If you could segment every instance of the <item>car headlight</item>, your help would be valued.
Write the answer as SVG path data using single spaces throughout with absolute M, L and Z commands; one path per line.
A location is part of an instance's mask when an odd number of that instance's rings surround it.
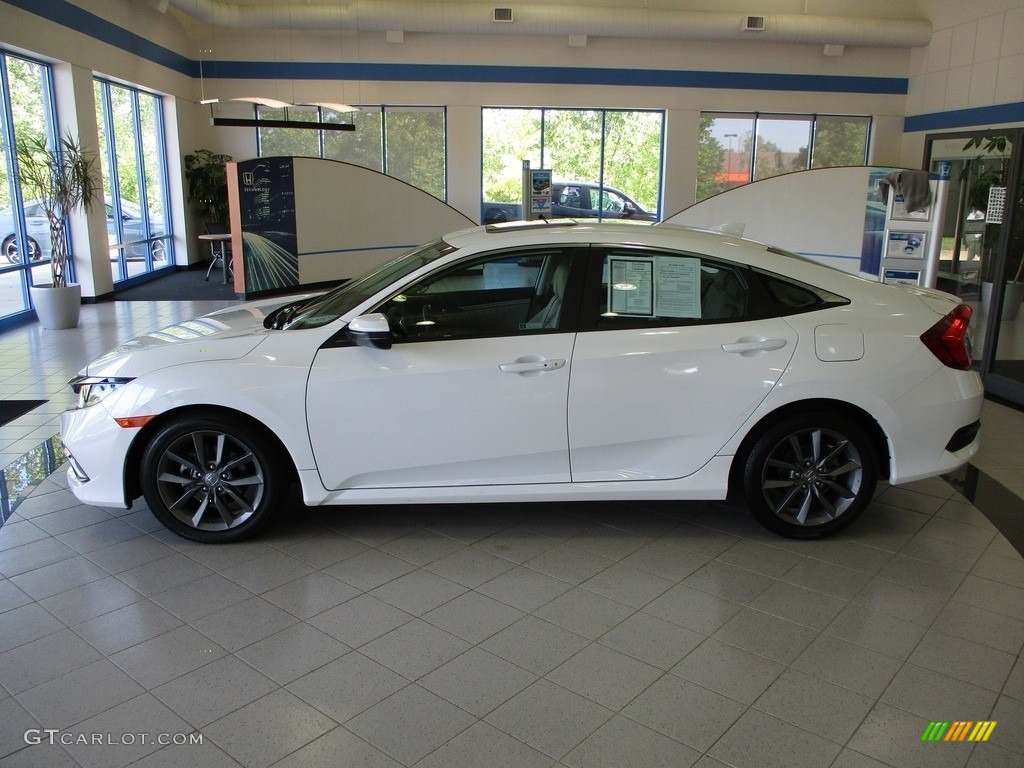
M 97 404 L 126 384 L 134 379 L 127 377 L 105 377 L 77 376 L 68 382 L 78 397 L 77 408 L 84 408 Z

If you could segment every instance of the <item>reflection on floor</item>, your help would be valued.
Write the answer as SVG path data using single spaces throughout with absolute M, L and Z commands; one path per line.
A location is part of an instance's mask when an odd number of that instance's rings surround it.
M 744 512 L 724 504 L 633 503 L 366 507 L 312 511 L 291 497 L 281 518 L 256 541 L 219 548 L 192 544 L 162 530 L 146 509 L 104 510 L 77 504 L 59 471 L 26 492 L 0 534 L 0 762 L 8 766 L 510 766 L 643 766 L 765 768 L 776 766 L 1020 766 L 1024 758 L 1024 560 L 988 517 L 942 478 L 881 490 L 862 520 L 838 538 L 797 543 L 767 534 Z M 0 336 L 4 395 L 67 402 L 62 383 L 109 339 L 166 324 L 197 309 L 137 304 L 137 311 L 89 307 L 94 324 L 57 335 L 29 329 Z M 1020 497 L 1022 413 L 988 402 L 982 419 L 986 445 L 975 466 Z M 922 742 L 935 721 L 996 722 L 987 742 Z M 55 425 L 39 416 L 0 428 L 9 454 Z M 54 453 L 36 459 L 45 475 L 61 458 Z

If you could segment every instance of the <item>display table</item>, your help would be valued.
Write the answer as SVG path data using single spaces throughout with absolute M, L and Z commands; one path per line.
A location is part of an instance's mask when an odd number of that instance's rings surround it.
M 219 258 L 222 264 L 223 284 L 227 285 L 228 281 L 229 263 L 227 251 L 227 243 L 231 242 L 232 236 L 229 232 L 222 234 L 203 234 L 197 237 L 202 241 L 209 242 L 214 258 L 207 272 L 205 280 L 209 280 L 210 273 L 216 264 L 216 260 Z

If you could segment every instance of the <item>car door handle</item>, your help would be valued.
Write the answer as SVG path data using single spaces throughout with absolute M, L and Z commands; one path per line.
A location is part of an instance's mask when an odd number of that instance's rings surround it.
M 759 338 L 742 338 L 732 343 L 722 344 L 722 348 L 725 352 L 733 354 L 747 355 L 776 350 L 783 348 L 787 343 L 786 339 L 776 338 L 769 339 Z
M 566 359 L 546 359 L 542 360 L 518 360 L 514 362 L 499 365 L 500 370 L 505 373 L 522 374 L 537 372 L 551 371 L 563 368 L 566 363 Z

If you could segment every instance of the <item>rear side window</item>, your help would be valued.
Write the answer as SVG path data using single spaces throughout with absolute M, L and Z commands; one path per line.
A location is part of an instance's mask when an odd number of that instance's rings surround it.
M 801 283 L 769 273 L 751 270 L 749 279 L 757 286 L 752 292 L 751 315 L 755 317 L 771 317 L 788 315 L 848 304 L 847 299 L 824 289 Z
M 658 252 L 635 249 L 615 249 L 603 254 L 600 283 L 593 290 L 599 291 L 597 327 L 605 329 L 640 327 L 654 325 L 670 326 L 737 321 L 748 316 L 749 286 L 741 270 L 736 266 L 691 254 Z

